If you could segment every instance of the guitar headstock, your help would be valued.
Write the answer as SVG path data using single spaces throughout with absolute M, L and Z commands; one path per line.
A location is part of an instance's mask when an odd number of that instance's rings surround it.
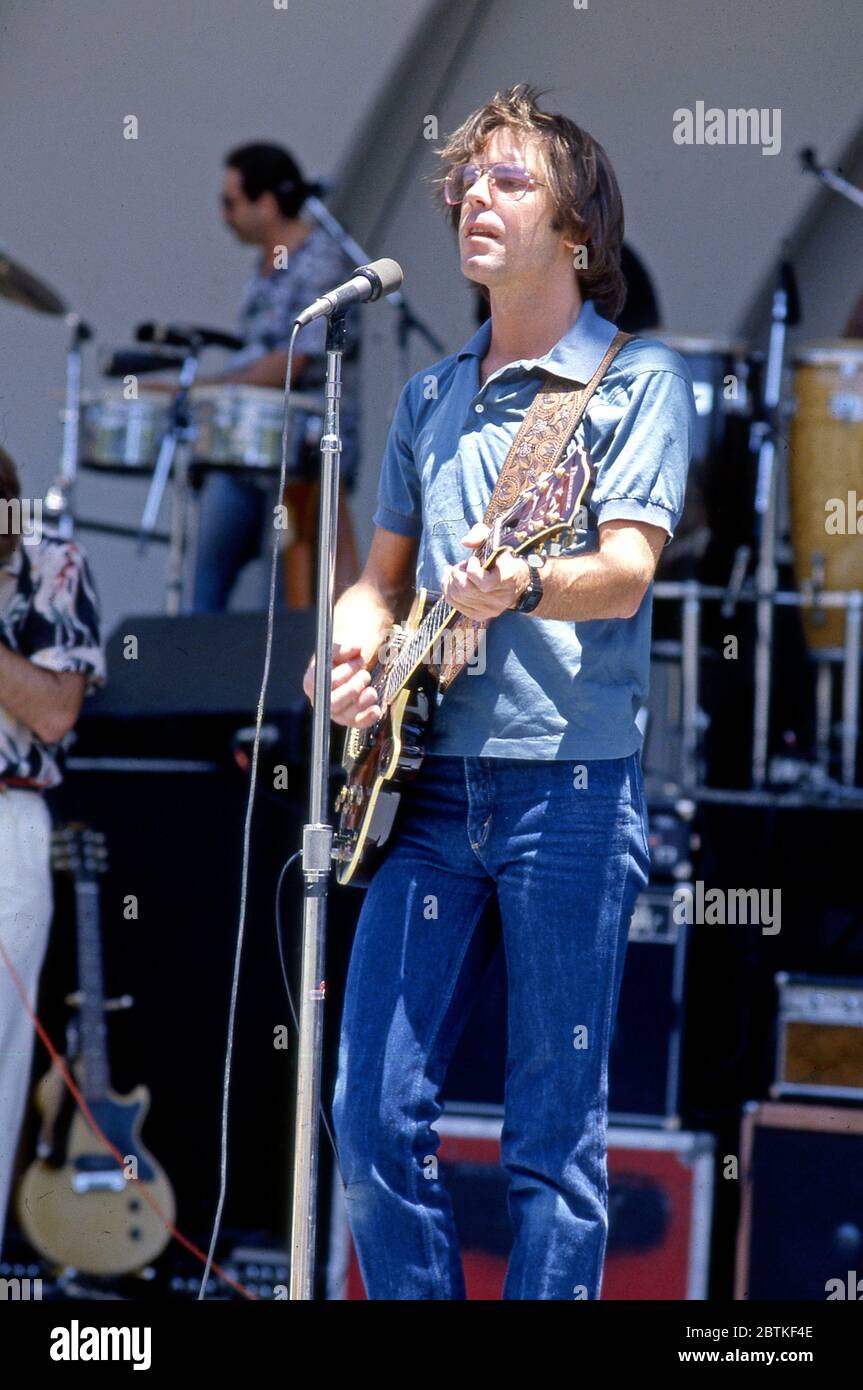
M 56 872 L 66 872 L 75 876 L 92 878 L 103 875 L 107 870 L 108 859 L 106 838 L 105 834 L 82 823 L 71 822 L 55 829 L 52 834 L 52 865 Z
M 590 463 L 584 447 L 579 445 L 570 458 L 539 476 L 533 485 L 522 494 L 512 508 L 495 519 L 487 545 L 488 556 L 506 547 L 516 552 L 527 550 L 542 552 L 546 543 L 556 538 L 559 545 L 572 537 L 577 516 L 591 479 Z

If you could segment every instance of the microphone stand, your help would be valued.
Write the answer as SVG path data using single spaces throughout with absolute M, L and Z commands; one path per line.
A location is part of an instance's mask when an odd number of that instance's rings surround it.
M 818 165 L 815 153 L 811 148 L 805 148 L 799 154 L 803 171 L 812 173 L 830 189 L 845 197 L 856 206 L 863 208 L 863 191 L 859 188 L 832 171 Z
M 309 821 L 303 828 L 302 869 L 304 879 L 302 956 L 292 1204 L 291 1261 L 289 1296 L 292 1300 L 311 1300 L 313 1295 L 319 1138 L 319 1115 L 323 1046 L 324 972 L 327 902 L 332 855 L 333 827 L 327 817 L 329 803 L 331 695 L 335 569 L 338 509 L 340 437 L 340 404 L 345 333 L 344 311 L 328 318 L 324 425 L 320 448 L 322 457 L 316 610 L 315 683 L 313 707 L 309 810 Z

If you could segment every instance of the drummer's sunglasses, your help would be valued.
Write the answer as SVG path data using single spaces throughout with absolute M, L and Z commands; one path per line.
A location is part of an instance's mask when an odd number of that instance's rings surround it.
M 547 186 L 534 177 L 527 169 L 517 164 L 499 163 L 489 166 L 483 166 L 477 163 L 466 163 L 454 167 L 447 175 L 444 184 L 444 194 L 447 204 L 454 206 L 462 202 L 466 193 L 483 175 L 487 173 L 489 188 L 497 189 L 501 196 L 511 200 L 520 200 L 530 188 Z

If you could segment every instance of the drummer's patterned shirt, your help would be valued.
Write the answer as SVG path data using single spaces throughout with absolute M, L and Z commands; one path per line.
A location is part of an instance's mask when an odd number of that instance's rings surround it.
M 287 267 L 264 274 L 260 265 L 247 284 L 239 315 L 238 330 L 245 347 L 231 358 L 230 367 L 242 366 L 270 352 L 287 349 L 295 319 L 306 306 L 350 277 L 356 266 L 339 245 L 321 226 L 316 226 L 296 250 L 289 254 Z M 343 361 L 341 407 L 342 453 L 340 463 L 341 476 L 350 492 L 355 485 L 359 456 L 359 366 L 361 315 L 359 306 L 353 306 L 345 315 L 345 353 Z M 325 378 L 327 321 L 322 318 L 299 330 L 294 352 L 311 358 L 293 388 L 322 397 Z M 289 472 L 301 470 L 300 454 L 305 440 L 314 452 L 319 448 L 322 424 L 321 416 L 296 410 L 294 414 Z
M 45 533 L 37 544 L 19 544 L 9 561 L 0 565 L 0 643 L 44 669 L 55 672 L 76 672 L 87 676 L 87 693 L 105 683 L 105 660 L 101 642 L 99 604 L 91 572 L 82 549 L 73 542 Z M 3 709 L 0 691 L 0 782 L 7 778 L 24 779 L 42 788 L 55 787 L 62 779 L 62 745 L 46 745 L 29 728 Z

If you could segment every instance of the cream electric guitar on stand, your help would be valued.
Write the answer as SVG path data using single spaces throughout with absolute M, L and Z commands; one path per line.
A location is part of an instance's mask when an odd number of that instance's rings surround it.
M 67 1088 L 58 1068 L 52 1067 L 37 1087 L 36 1104 L 43 1118 L 36 1157 L 22 1177 L 17 1193 L 17 1215 L 29 1242 L 52 1264 L 70 1267 L 87 1274 L 117 1275 L 135 1272 L 155 1259 L 170 1241 L 171 1233 L 142 1193 L 144 1189 L 155 1199 L 168 1222 L 175 1220 L 175 1199 L 168 1177 L 141 1141 L 140 1130 L 151 1100 L 149 1091 L 143 1084 L 121 1097 L 110 1086 L 106 1033 L 101 940 L 99 878 L 106 868 L 105 836 L 83 825 L 71 824 L 56 830 L 52 839 L 54 869 L 73 875 L 75 893 L 79 990 L 76 998 L 78 1012 L 68 1064 L 98 1126 L 124 1160 L 122 1168 L 93 1132 Z
M 347 777 L 334 805 L 339 818 L 334 837 L 337 882 L 366 887 L 390 837 L 401 796 L 400 786 L 415 776 L 423 760 L 438 687 L 439 653 L 447 638 L 475 636 L 476 626 L 441 598 L 432 605 L 428 589 L 419 589 L 405 622 L 396 625 L 386 658 L 371 669 L 371 682 L 383 712 L 380 721 L 366 729 L 348 729 L 342 761 Z M 484 569 L 490 567 L 504 549 L 517 554 L 555 555 L 572 542 L 576 519 L 591 481 L 591 466 L 583 448 L 578 448 L 568 459 L 540 476 L 512 508 L 494 519 L 490 536 L 476 553 Z

